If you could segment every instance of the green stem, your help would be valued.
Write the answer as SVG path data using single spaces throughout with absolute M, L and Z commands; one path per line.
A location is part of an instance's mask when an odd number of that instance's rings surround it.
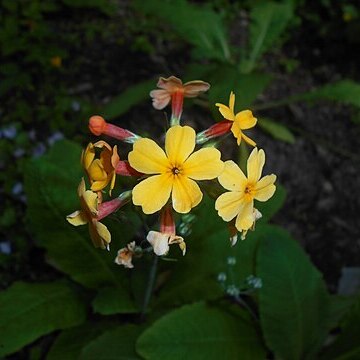
M 152 263 L 149 274 L 147 286 L 144 297 L 143 305 L 141 313 L 141 317 L 144 318 L 146 314 L 148 306 L 150 302 L 153 291 L 156 275 L 157 272 L 158 256 L 154 254 L 153 262 Z
M 249 312 L 251 316 L 255 321 L 256 322 L 260 321 L 259 320 L 257 316 L 250 306 L 246 303 L 246 301 L 242 299 L 241 295 L 239 295 L 235 297 L 235 301 L 242 306 Z

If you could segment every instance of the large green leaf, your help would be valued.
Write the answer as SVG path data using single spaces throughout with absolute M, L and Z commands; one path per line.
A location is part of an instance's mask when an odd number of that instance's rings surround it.
M 197 54 L 212 59 L 217 59 L 225 61 L 229 61 L 231 56 L 228 43 L 226 31 L 220 15 L 214 11 L 208 6 L 200 6 L 191 4 L 184 0 L 154 0 L 152 1 L 136 1 L 135 4 L 139 10 L 157 17 L 163 22 L 166 22 L 171 25 L 175 32 L 184 39 L 196 47 Z
M 241 74 L 236 67 L 226 66 L 220 66 L 213 73 L 209 74 L 207 79 L 212 85 L 209 91 L 209 99 L 211 106 L 218 113 L 217 108 L 215 108 L 215 103 L 219 102 L 228 105 L 230 92 L 232 91 L 236 94 L 235 111 L 237 112 L 249 108 L 257 98 L 269 84 L 271 80 L 271 75 L 259 73 L 247 74 Z
M 65 219 L 66 215 L 79 208 L 79 201 L 76 194 L 76 190 L 81 177 L 79 162 L 81 148 L 68 140 L 56 143 L 49 153 L 41 159 L 31 161 L 26 165 L 25 179 L 26 191 L 28 198 L 28 221 L 36 236 L 39 245 L 45 248 L 49 257 L 49 262 L 57 268 L 67 274 L 74 280 L 87 287 L 96 288 L 110 286 L 116 287 L 125 294 L 127 284 L 123 269 L 113 264 L 117 249 L 131 238 L 136 229 L 133 225 L 126 222 L 121 222 L 121 227 L 123 239 L 114 238 L 110 252 L 105 251 L 94 248 L 89 237 L 87 225 L 76 228 L 70 225 Z
M 260 56 L 270 49 L 274 44 L 282 35 L 293 15 L 294 8 L 292 2 L 293 1 L 274 2 L 276 1 L 259 1 L 251 10 L 250 16 L 251 20 L 250 28 L 249 55 L 243 62 L 241 67 L 244 72 L 252 72 Z
M 227 261 L 229 257 L 236 258 L 236 263 L 233 267 L 235 285 L 239 286 L 250 275 L 255 274 L 255 255 L 257 244 L 257 239 L 272 229 L 264 225 L 268 216 L 264 213 L 264 219 L 260 219 L 254 232 L 250 231 L 244 241 L 239 240 L 235 246 L 231 247 L 227 225 L 217 214 L 214 208 L 214 201 L 209 199 L 205 198 L 201 206 L 193 213 L 197 216 L 190 235 L 185 238 L 187 245 L 187 254 L 183 257 L 179 257 L 177 262 L 172 262 L 165 270 L 168 278 L 155 301 L 156 306 L 172 306 L 205 299 L 214 299 L 222 296 L 225 292 L 217 280 L 219 273 L 226 272 L 228 267 Z M 171 250 L 173 255 L 180 252 L 176 248 Z
M 46 360 L 75 360 L 79 359 L 82 349 L 93 340 L 102 334 L 115 326 L 115 323 L 107 321 L 100 321 L 95 322 L 88 322 L 76 327 L 65 330 L 60 333 L 56 339 L 46 357 Z
M 292 144 L 295 142 L 295 138 L 292 132 L 284 125 L 267 118 L 259 118 L 258 121 L 258 126 L 263 130 L 269 134 L 275 139 L 283 141 Z
M 81 356 L 77 359 L 88 360 L 108 360 L 112 359 L 117 360 L 138 360 L 141 358 L 136 354 L 135 347 L 136 341 L 143 327 L 132 325 L 124 325 L 106 332 L 92 341 L 82 349 Z
M 263 286 L 259 294 L 260 314 L 263 333 L 268 346 L 281 358 L 294 360 L 311 358 L 319 349 L 329 329 L 328 315 L 330 310 L 330 300 L 321 275 L 311 263 L 301 248 L 289 235 L 285 230 L 273 226 L 268 233 L 263 235 L 260 239 L 257 260 L 257 276 L 262 279 Z
M 348 307 L 349 311 L 346 315 L 342 325 L 341 326 L 341 332 L 334 342 L 334 343 L 325 350 L 321 358 L 325 360 L 358 360 L 360 357 L 360 344 L 359 340 L 360 332 L 360 299 L 359 297 L 352 307 Z
M 184 359 L 188 358 L 193 360 L 200 359 L 246 359 L 253 360 L 265 358 L 265 352 L 254 325 L 247 314 L 243 311 L 238 311 L 238 315 L 201 303 L 196 303 L 173 311 L 158 320 L 140 336 L 136 348 L 140 355 L 149 360 Z
M 338 102 L 342 102 L 346 104 L 355 106 L 360 108 L 360 84 L 355 82 L 351 80 L 343 80 L 330 84 L 329 84 L 304 94 L 296 95 L 289 99 L 298 101 L 301 100 L 313 101 L 321 99 L 324 99 Z
M 69 285 L 64 282 L 56 282 L 40 284 L 32 284 L 17 282 L 8 289 L 0 293 L 0 357 L 16 351 L 40 337 L 53 331 L 59 329 L 63 329 L 80 324 L 85 320 L 86 314 L 86 310 L 84 305 L 79 299 Z
M 147 99 L 148 99 L 150 104 L 150 98 L 149 93 L 152 89 L 156 88 L 156 80 L 152 79 L 131 86 L 119 95 L 113 98 L 110 102 L 106 104 L 102 110 L 102 114 L 105 118 L 110 119 L 118 117 L 126 113 L 130 108 Z
M 122 288 L 116 287 L 106 287 L 98 291 L 97 295 L 93 301 L 93 308 L 95 312 L 104 315 L 108 315 L 120 313 L 126 313 L 137 312 L 138 310 L 130 295 L 130 288 L 129 292 L 125 293 Z M 121 270 L 126 271 L 125 268 Z

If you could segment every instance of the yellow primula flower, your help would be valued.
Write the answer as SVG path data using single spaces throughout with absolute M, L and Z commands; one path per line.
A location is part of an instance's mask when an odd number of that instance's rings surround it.
M 221 152 L 214 148 L 203 148 L 194 152 L 196 135 L 194 129 L 188 126 L 175 125 L 167 131 L 165 141 L 165 152 L 161 149 L 157 143 L 150 139 L 144 138 L 137 140 L 134 144 L 133 150 L 129 154 L 129 161 L 131 166 L 138 171 L 145 174 L 151 175 L 133 188 L 133 204 L 142 206 L 143 212 L 147 214 L 152 214 L 159 210 L 167 203 L 171 196 L 173 209 L 179 213 L 187 213 L 194 207 L 199 204 L 202 199 L 202 193 L 198 185 L 194 180 L 209 180 L 218 177 L 223 170 L 225 164 L 220 160 Z
M 115 184 L 116 174 L 115 169 L 120 160 L 117 152 L 117 148 L 116 144 L 113 149 L 111 146 L 104 141 L 99 141 L 94 144 L 89 143 L 87 147 L 82 154 L 81 162 L 87 173 L 91 184 L 91 191 L 102 191 L 110 182 L 110 196 Z M 96 149 L 101 149 L 100 157 L 96 159 Z
M 108 249 L 108 245 L 111 241 L 111 235 L 106 226 L 97 220 L 99 200 L 98 202 L 98 196 L 96 193 L 86 189 L 84 179 L 82 179 L 78 187 L 78 195 L 80 199 L 81 206 L 81 210 L 76 211 L 69 215 L 66 218 L 69 223 L 76 226 L 87 224 L 89 225 L 90 236 L 95 247 L 106 248 Z
M 236 114 L 234 112 L 235 98 L 235 94 L 231 91 L 229 99 L 229 106 L 219 103 L 214 104 L 219 108 L 220 112 L 225 119 L 233 122 L 231 129 L 233 134 L 237 140 L 237 144 L 240 145 L 242 138 L 249 144 L 256 147 L 256 143 L 254 141 L 244 134 L 242 130 L 250 129 L 256 125 L 257 121 L 250 110 L 245 110 L 241 111 Z
M 169 246 L 173 244 L 178 244 L 181 251 L 184 257 L 186 250 L 186 244 L 183 238 L 179 236 L 172 234 L 163 233 L 156 231 L 150 231 L 147 236 L 147 240 L 151 245 L 155 254 L 159 256 L 167 255 L 169 251 Z
M 265 154 L 263 150 L 258 150 L 256 147 L 251 153 L 247 162 L 247 178 L 238 165 L 231 161 L 226 161 L 224 170 L 218 179 L 221 185 L 229 191 L 219 196 L 215 203 L 215 207 L 222 219 L 228 222 L 236 217 L 235 225 L 238 230 L 244 234 L 253 226 L 255 222 L 261 215 L 258 210 L 254 208 L 254 199 L 263 202 L 272 197 L 276 189 L 274 183 L 276 179 L 276 175 L 272 174 L 261 178 L 262 171 L 265 161 Z

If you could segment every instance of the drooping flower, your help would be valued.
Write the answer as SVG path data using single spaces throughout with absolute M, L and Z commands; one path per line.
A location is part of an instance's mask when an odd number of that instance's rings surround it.
M 119 250 L 115 259 L 115 263 L 119 265 L 123 265 L 126 268 L 134 268 L 134 265 L 132 264 L 132 260 L 135 253 L 136 245 L 135 246 L 135 241 L 132 241 L 123 248 L 119 249 Z
M 158 81 L 157 86 L 161 89 L 152 90 L 150 93 L 153 103 L 154 108 L 160 110 L 166 107 L 171 101 L 172 105 L 172 124 L 178 124 L 181 117 L 183 106 L 183 101 L 184 97 L 191 98 L 196 97 L 202 92 L 206 92 L 210 88 L 210 84 L 203 81 L 198 80 L 187 82 L 184 85 L 180 79 L 174 76 L 170 76 L 169 78 L 160 77 Z
M 152 246 L 155 254 L 159 256 L 161 256 L 166 255 L 169 251 L 169 246 L 173 244 L 178 244 L 184 256 L 186 252 L 186 245 L 183 238 L 179 236 L 167 234 L 165 233 L 154 231 L 150 231 L 147 236 L 147 240 Z
M 226 161 L 224 170 L 218 179 L 220 183 L 225 189 L 230 191 L 224 193 L 218 197 L 215 203 L 215 207 L 221 217 L 228 222 L 235 218 L 235 225 L 239 232 L 243 232 L 243 236 L 246 234 L 247 230 L 251 229 L 255 222 L 261 215 L 259 211 L 254 208 L 254 199 L 263 202 L 272 197 L 276 189 L 274 183 L 276 179 L 276 175 L 272 174 L 261 178 L 262 170 L 265 163 L 265 154 L 263 150 L 258 150 L 256 147 L 251 153 L 247 162 L 247 178 L 238 165 L 231 161 Z
M 103 134 L 122 141 L 129 143 L 133 143 L 141 137 L 137 135 L 130 131 L 109 123 L 108 124 L 102 116 L 95 115 L 89 118 L 89 129 L 94 135 L 99 136 Z
M 255 142 L 243 133 L 243 130 L 249 129 L 255 126 L 258 120 L 255 118 L 250 110 L 244 110 L 239 112 L 235 114 L 234 110 L 235 102 L 235 94 L 231 91 L 229 99 L 229 106 L 219 103 L 214 104 L 219 108 L 220 112 L 225 119 L 233 122 L 232 127 L 231 125 L 231 130 L 237 141 L 238 146 L 243 138 L 249 145 L 256 146 Z
M 120 160 L 117 151 L 117 146 L 112 147 L 104 141 L 99 141 L 94 144 L 89 143 L 86 149 L 83 151 L 81 161 L 84 168 L 89 178 L 91 185 L 91 191 L 102 191 L 110 182 L 110 189 L 109 191 L 110 195 L 115 185 L 116 175 L 116 168 Z M 101 149 L 100 156 L 97 158 L 96 149 Z
M 151 176 L 142 181 L 133 188 L 133 204 L 142 206 L 144 214 L 152 214 L 161 209 L 168 201 L 171 195 L 173 209 L 179 213 L 187 213 L 194 207 L 199 204 L 202 199 L 202 193 L 198 185 L 195 180 L 208 180 L 213 179 L 220 175 L 224 167 L 224 163 L 220 160 L 221 152 L 214 148 L 203 148 L 197 151 L 193 152 L 195 147 L 195 132 L 190 126 L 181 126 L 177 125 L 170 128 L 166 133 L 165 146 L 166 153 L 161 149 L 157 143 L 150 139 L 146 138 L 139 139 L 134 145 L 133 149 L 129 154 L 129 161 L 131 166 L 138 171 Z
M 82 179 L 78 187 L 78 195 L 80 199 L 81 209 L 74 212 L 67 216 L 66 218 L 69 223 L 76 226 L 88 224 L 91 239 L 95 247 L 99 247 L 107 250 L 111 241 L 111 235 L 106 226 L 99 221 L 117 210 L 129 201 L 131 196 L 131 191 L 123 192 L 118 198 L 102 203 L 99 202 L 98 194 L 92 191 L 86 190 L 84 178 Z

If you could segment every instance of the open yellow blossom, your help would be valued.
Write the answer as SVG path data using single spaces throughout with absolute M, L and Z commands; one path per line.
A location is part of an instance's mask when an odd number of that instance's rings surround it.
M 237 144 L 240 145 L 242 138 L 249 144 L 256 147 L 256 143 L 254 141 L 244 134 L 242 130 L 250 129 L 256 125 L 257 121 L 250 110 L 245 110 L 241 111 L 236 114 L 234 112 L 235 98 L 235 94 L 231 91 L 229 99 L 229 106 L 219 103 L 214 104 L 219 108 L 220 112 L 225 119 L 233 122 L 231 129 L 233 134 L 237 140 Z
M 98 201 L 98 195 L 90 190 L 86 190 L 84 179 L 82 179 L 78 187 L 78 195 L 80 199 L 81 206 L 81 210 L 78 210 L 67 216 L 67 221 L 71 224 L 75 226 L 83 225 L 87 223 L 89 227 L 90 236 L 95 247 L 99 247 L 105 249 L 111 241 L 111 235 L 106 226 L 97 220 L 99 202 Z
M 87 173 L 91 184 L 91 191 L 102 191 L 110 182 L 110 196 L 115 184 L 116 174 L 115 169 L 120 160 L 117 152 L 117 148 L 116 144 L 112 150 L 111 146 L 104 141 L 99 141 L 94 144 L 90 143 L 82 154 L 81 162 Z M 99 158 L 96 158 L 96 149 L 101 149 L 101 152 Z
M 272 174 L 261 178 L 262 171 L 265 161 L 265 154 L 263 150 L 258 150 L 256 147 L 251 153 L 247 162 L 247 178 L 238 165 L 231 161 L 226 161 L 224 170 L 218 179 L 221 185 L 229 191 L 219 196 L 215 203 L 215 207 L 222 219 L 228 222 L 236 217 L 235 225 L 237 229 L 245 234 L 253 225 L 260 214 L 254 207 L 254 200 L 265 202 L 272 197 L 276 189 L 274 183 L 276 179 L 276 175 Z
M 194 207 L 199 204 L 202 199 L 202 193 L 198 185 L 194 180 L 209 180 L 218 177 L 223 170 L 225 164 L 220 160 L 221 152 L 214 148 L 203 148 L 194 152 L 196 135 L 194 129 L 188 126 L 175 125 L 168 130 L 166 134 L 165 145 L 165 152 L 161 149 L 157 143 L 150 139 L 144 138 L 137 140 L 134 144 L 133 150 L 129 154 L 129 161 L 131 166 L 138 171 L 147 175 L 151 175 L 133 188 L 133 204 L 142 206 L 143 212 L 147 214 L 152 214 L 159 210 L 167 203 L 171 196 L 173 209 L 179 213 L 187 213 Z

